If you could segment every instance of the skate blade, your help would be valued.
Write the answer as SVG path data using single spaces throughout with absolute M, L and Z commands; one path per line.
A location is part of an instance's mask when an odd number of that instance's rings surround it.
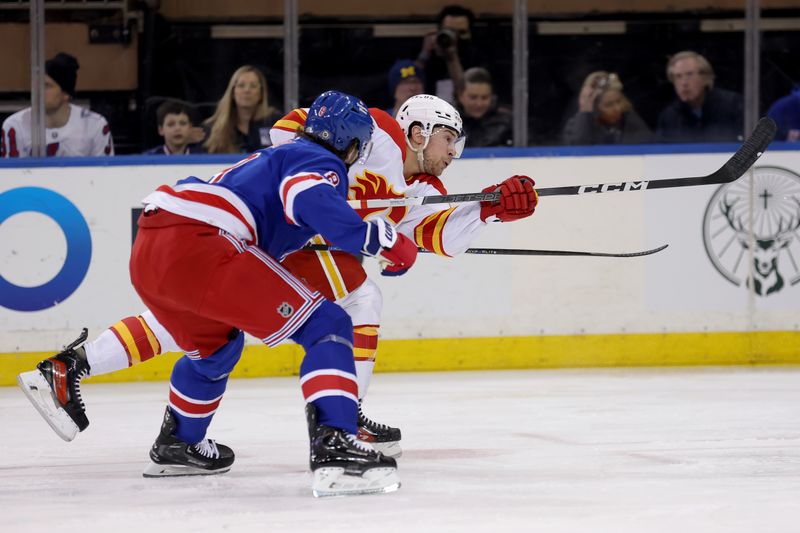
M 56 401 L 49 384 L 39 370 L 21 373 L 17 377 L 17 382 L 19 386 L 42 417 L 50 426 L 59 437 L 68 442 L 72 441 L 80 430 L 68 414 Z
M 230 470 L 230 466 L 215 470 L 208 470 L 184 465 L 162 464 L 151 462 L 145 469 L 142 475 L 146 478 L 169 477 L 192 476 L 212 475 L 225 473 Z
M 399 441 L 394 441 L 390 442 L 369 442 L 375 450 L 383 454 L 384 456 L 394 458 L 398 458 L 402 456 L 402 449 L 400 445 Z
M 364 472 L 361 476 L 349 475 L 345 474 L 344 468 L 338 467 L 323 467 L 314 471 L 314 480 L 312 490 L 314 496 L 318 498 L 337 496 L 348 496 L 374 494 L 394 492 L 400 488 L 401 484 L 395 468 L 374 468 Z

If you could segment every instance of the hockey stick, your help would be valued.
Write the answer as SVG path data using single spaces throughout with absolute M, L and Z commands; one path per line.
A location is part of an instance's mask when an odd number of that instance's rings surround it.
M 532 256 L 577 256 L 600 257 L 619 257 L 623 258 L 638 257 L 654 254 L 663 250 L 669 246 L 666 244 L 656 248 L 639 252 L 621 253 L 589 252 L 579 251 L 516 249 L 478 248 L 470 248 L 463 252 L 467 254 L 486 255 Z M 329 251 L 333 250 L 329 246 L 322 244 L 309 244 L 304 247 L 303 250 L 324 251 Z M 419 253 L 434 253 L 422 248 L 419 248 Z
M 751 135 L 726 163 L 716 171 L 706 176 L 673 178 L 654 180 L 645 180 L 587 185 L 569 186 L 537 189 L 538 196 L 575 195 L 593 193 L 639 191 L 643 190 L 729 183 L 739 178 L 750 168 L 766 149 L 774 137 L 776 130 L 776 124 L 771 118 L 765 117 L 760 119 Z M 454 203 L 484 201 L 496 201 L 500 198 L 498 192 L 490 193 L 473 193 L 387 199 L 350 200 L 349 204 L 356 209 L 422 205 L 438 203 Z

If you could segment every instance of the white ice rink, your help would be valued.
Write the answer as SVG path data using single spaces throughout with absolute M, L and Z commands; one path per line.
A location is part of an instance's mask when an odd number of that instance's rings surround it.
M 767 533 L 800 532 L 800 368 L 652 370 L 593 370 L 386 374 L 375 375 L 365 411 L 375 419 L 402 427 L 405 452 L 398 465 L 403 487 L 394 494 L 317 500 L 311 496 L 307 459 L 307 438 L 298 380 L 291 378 L 232 380 L 208 435 L 234 448 L 238 458 L 229 474 L 195 478 L 143 479 L 148 448 L 158 432 L 165 403 L 167 383 L 93 385 L 88 381 L 83 387 L 91 425 L 70 444 L 56 437 L 17 388 L 0 388 L 0 530 L 4 532 L 276 532 L 321 531 L 374 532 L 574 532 Z

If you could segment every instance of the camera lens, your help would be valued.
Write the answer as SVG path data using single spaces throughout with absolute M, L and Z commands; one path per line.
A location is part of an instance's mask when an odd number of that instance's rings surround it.
M 454 42 L 454 37 L 453 33 L 447 30 L 442 30 L 437 33 L 436 38 L 436 42 L 437 46 L 443 49 L 449 48 L 453 46 Z

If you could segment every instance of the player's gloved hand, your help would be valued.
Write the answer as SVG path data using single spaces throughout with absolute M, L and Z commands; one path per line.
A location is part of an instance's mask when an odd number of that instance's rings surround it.
M 538 202 L 538 196 L 534 188 L 535 182 L 530 177 L 522 175 L 515 175 L 498 184 L 485 188 L 482 193 L 500 191 L 500 199 L 496 202 L 481 202 L 480 219 L 485 222 L 497 220 L 507 222 L 521 219 L 532 215 Z
M 399 276 L 408 271 L 415 262 L 418 250 L 414 242 L 396 231 L 395 228 L 381 219 L 367 222 L 368 226 L 364 245 L 362 252 L 367 255 L 378 257 L 382 267 L 381 274 L 387 276 Z

